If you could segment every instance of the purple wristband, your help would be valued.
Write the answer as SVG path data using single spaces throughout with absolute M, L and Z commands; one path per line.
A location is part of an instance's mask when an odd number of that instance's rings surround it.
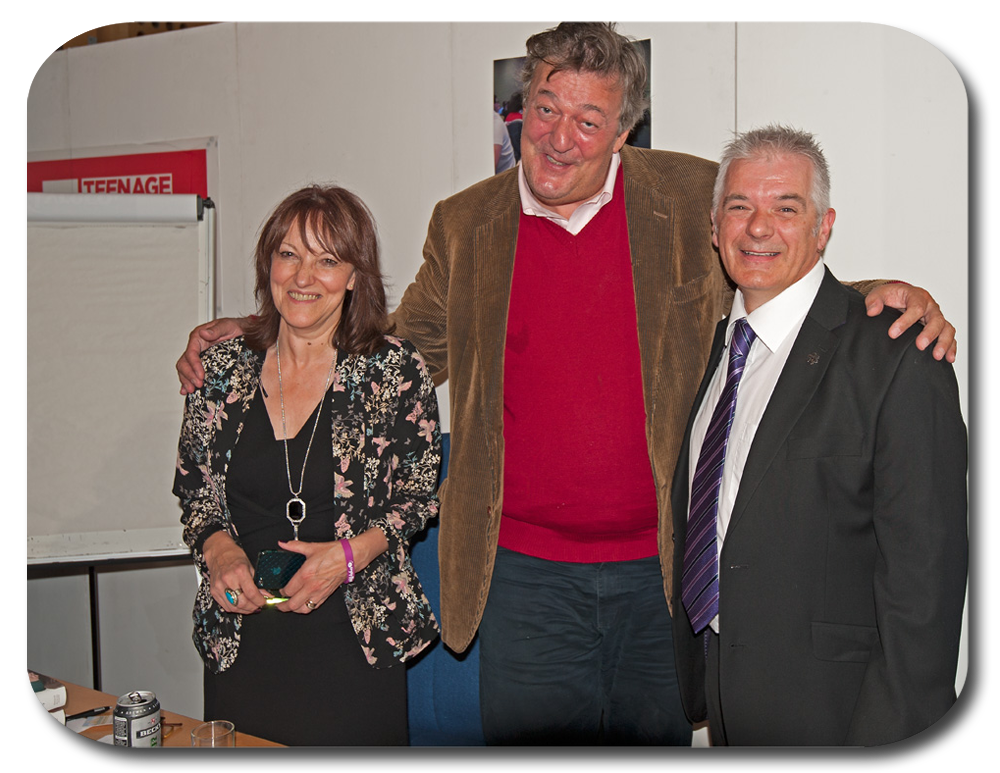
M 355 577 L 353 552 L 348 539 L 344 539 L 340 541 L 344 551 L 345 555 L 347 570 L 347 577 L 344 583 L 351 583 Z

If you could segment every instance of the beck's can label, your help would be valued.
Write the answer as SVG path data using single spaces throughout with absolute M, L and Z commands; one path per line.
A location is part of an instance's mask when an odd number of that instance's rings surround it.
M 149 691 L 132 691 L 119 698 L 113 713 L 113 733 L 115 746 L 142 747 L 161 747 L 161 727 L 160 704 L 154 693 Z

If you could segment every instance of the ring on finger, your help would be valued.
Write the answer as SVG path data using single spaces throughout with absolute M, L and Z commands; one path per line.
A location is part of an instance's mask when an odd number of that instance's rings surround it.
M 236 605 L 242 592 L 241 590 L 237 589 L 225 588 L 225 596 L 231 605 Z
M 307 607 L 311 610 L 315 610 L 318 606 L 318 604 L 317 604 L 311 600 L 307 600 L 305 603 Z

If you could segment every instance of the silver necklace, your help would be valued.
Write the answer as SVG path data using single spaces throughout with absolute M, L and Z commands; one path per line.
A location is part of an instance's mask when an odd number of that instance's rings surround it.
M 304 486 L 304 475 L 309 455 L 322 410 L 322 401 L 325 397 L 333 374 L 337 359 L 337 351 L 335 347 L 332 362 L 327 377 L 321 400 L 303 462 L 298 491 L 294 489 L 291 480 L 287 439 L 287 435 L 280 360 L 280 344 L 276 339 L 276 353 L 283 436 L 286 466 L 286 473 L 289 489 L 292 495 L 286 504 L 286 517 L 292 526 L 294 533 L 294 540 L 299 540 L 299 526 L 306 516 L 306 504 L 300 496 Z

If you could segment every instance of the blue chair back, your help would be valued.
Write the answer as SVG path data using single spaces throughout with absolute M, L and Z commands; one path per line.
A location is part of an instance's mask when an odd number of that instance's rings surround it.
M 407 665 L 409 734 L 411 746 L 484 746 L 479 700 L 479 659 L 477 638 L 465 653 L 455 654 L 438 640 Z M 438 561 L 438 524 L 436 520 L 411 543 L 411 557 L 421 583 L 436 616 L 440 621 L 440 577 Z M 441 481 L 447 476 L 450 436 L 444 433 Z

